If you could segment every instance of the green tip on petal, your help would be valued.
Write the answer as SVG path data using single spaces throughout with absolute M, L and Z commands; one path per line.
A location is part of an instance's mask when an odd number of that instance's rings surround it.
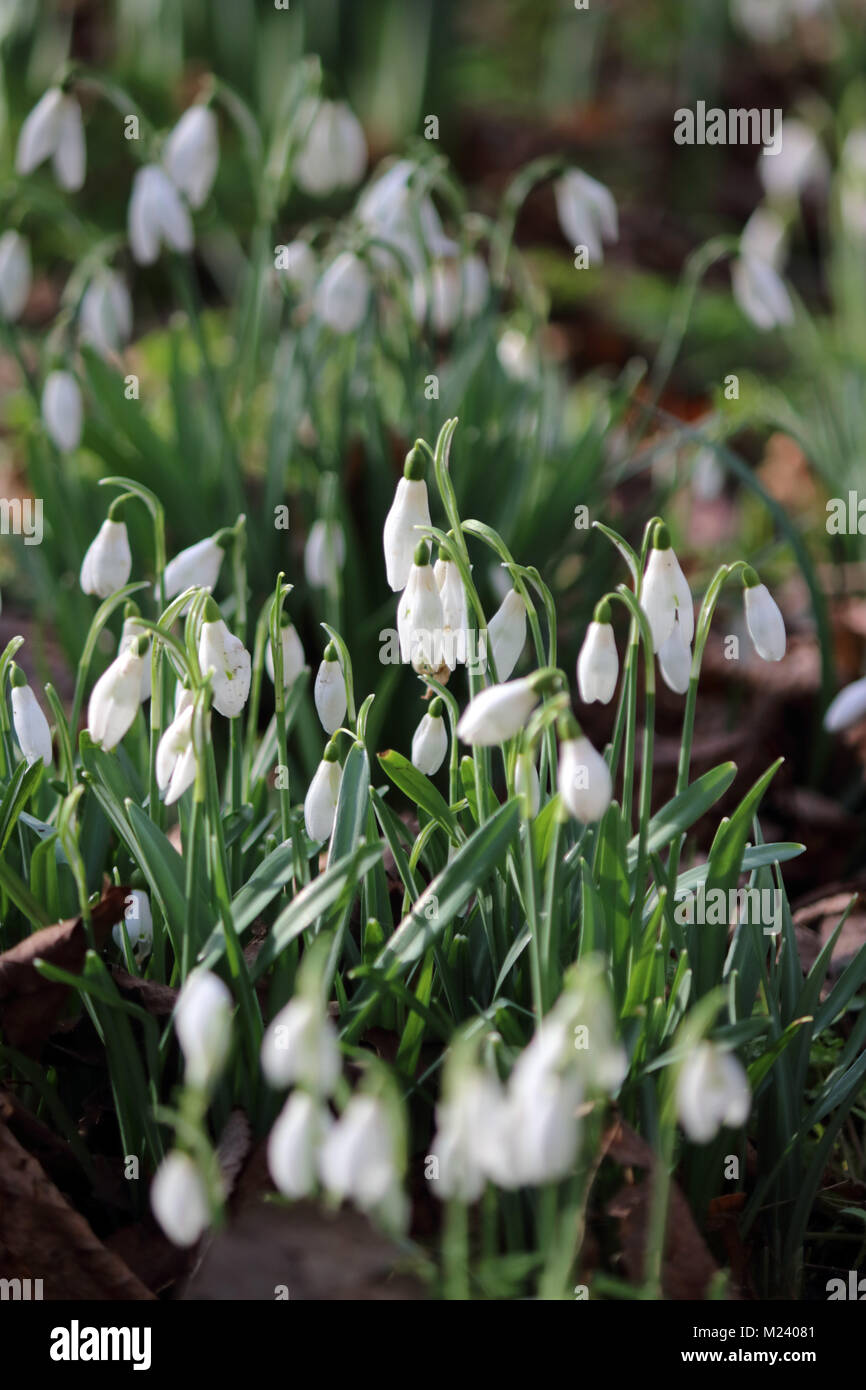
M 150 640 L 148 636 L 143 635 L 136 638 L 130 649 L 133 650 L 138 657 L 143 657 L 147 654 Z
M 323 753 L 323 761 L 332 763 L 338 761 L 338 747 L 336 737 L 333 737 L 328 743 Z
M 121 510 L 126 497 L 121 497 L 112 501 L 108 508 L 107 515 L 107 519 L 113 522 L 122 521 Z
M 653 548 L 659 550 L 668 550 L 671 546 L 670 536 L 666 524 L 662 522 L 658 522 L 655 528 L 653 540 Z
M 15 663 L 12 662 L 10 678 L 12 687 L 20 688 L 26 686 L 28 682 L 24 673 Z
M 594 612 L 594 621 L 600 624 L 605 624 L 609 625 L 611 622 L 611 609 L 608 599 L 602 599 L 596 606 Z
M 425 478 L 426 464 L 425 456 L 420 444 L 416 443 L 406 456 L 403 473 L 405 478 L 414 481 L 421 481 Z
M 444 711 L 444 703 L 441 697 L 437 696 L 431 701 L 428 713 L 431 718 L 441 718 Z
M 338 653 L 336 645 L 333 641 L 329 641 L 324 651 L 323 658 L 325 662 L 333 663 L 338 661 Z
M 557 723 L 557 735 L 560 742 L 571 741 L 575 740 L 581 737 L 582 731 L 577 721 L 571 712 L 567 712 L 558 718 Z
M 422 541 L 416 547 L 414 553 L 413 560 L 416 567 L 421 567 L 429 565 L 430 561 L 430 552 L 426 541 Z
M 124 621 L 135 618 L 139 618 L 141 616 L 139 607 L 135 602 L 128 600 L 124 606 Z
M 280 627 L 285 629 L 291 626 L 291 616 L 283 609 L 280 614 Z
M 213 598 L 209 595 L 203 607 L 203 621 L 206 623 L 213 623 L 221 620 L 221 614 L 218 606 Z
M 564 681 L 563 675 L 558 668 L 544 667 L 530 674 L 528 678 L 530 684 L 536 693 L 540 695 L 556 693 L 563 687 Z
M 761 582 L 757 573 L 752 567 L 747 565 L 743 570 L 742 575 L 743 584 L 744 588 L 753 588 L 759 586 Z

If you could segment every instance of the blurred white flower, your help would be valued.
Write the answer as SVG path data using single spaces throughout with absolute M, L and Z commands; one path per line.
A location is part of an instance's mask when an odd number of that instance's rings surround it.
M 222 1073 L 230 1048 L 234 1002 L 228 989 L 220 978 L 204 968 L 198 968 L 189 975 L 180 992 L 174 1014 L 174 1026 L 184 1058 L 186 1082 L 200 1089 L 209 1089 Z
M 441 257 L 455 256 L 459 250 L 457 243 L 445 236 L 440 218 L 429 194 L 419 195 L 412 185 L 417 175 L 419 183 L 424 175 L 419 166 L 410 160 L 399 160 L 369 184 L 359 199 L 356 211 L 359 220 L 381 246 L 371 247 L 371 258 L 384 270 L 394 270 L 404 260 L 415 274 L 421 272 L 428 261 Z
M 505 1090 L 496 1076 L 477 1066 L 463 1065 L 456 1073 L 447 1077 L 444 1095 L 436 1109 L 437 1128 L 430 1151 L 438 1159 L 438 1179 L 432 1188 L 442 1201 L 454 1198 L 470 1204 L 479 1198 L 488 1179 L 510 1187 L 512 1178 L 511 1151 L 513 1146 L 511 1118 Z
M 731 263 L 732 288 L 735 300 L 746 317 L 761 331 L 768 331 L 776 327 L 793 324 L 794 318 L 794 307 L 784 281 L 771 264 L 752 254 L 742 254 Z
M 82 341 L 92 346 L 104 357 L 117 350 L 130 338 L 132 331 L 132 305 L 128 290 L 122 277 L 115 272 L 102 268 L 93 276 L 82 298 L 79 319 L 80 334 Z
M 584 735 L 576 737 L 563 739 L 560 744 L 557 784 L 561 799 L 568 812 L 584 824 L 594 823 L 603 817 L 613 796 L 610 771 L 606 762 Z
M 293 1199 L 304 1197 L 313 1191 L 316 1186 L 317 1155 L 321 1145 L 333 1122 L 328 1109 L 304 1091 L 296 1091 L 291 1094 L 274 1124 L 269 1136 L 267 1147 L 268 1168 L 275 1185 L 282 1194 Z
M 314 310 L 319 319 L 334 331 L 341 334 L 353 333 L 359 328 L 367 312 L 372 286 L 371 278 L 362 259 L 347 251 L 340 254 L 325 271 L 319 281 L 314 294 Z
M 600 263 L 603 258 L 603 243 L 618 241 L 618 220 L 616 204 L 612 195 L 606 187 L 580 170 L 570 170 L 557 180 L 554 188 L 558 218 L 562 232 L 572 247 L 586 246 L 591 263 Z
M 497 344 L 497 357 L 504 371 L 512 380 L 523 383 L 533 380 L 537 374 L 538 360 L 536 349 L 524 333 L 519 330 L 512 328 L 503 332 Z
M 157 165 L 151 164 L 138 170 L 134 178 L 128 213 L 128 234 L 133 257 L 141 266 L 156 263 L 162 245 L 177 252 L 186 253 L 191 251 L 194 243 L 193 228 L 188 208 L 174 184 L 164 170 Z
M 163 153 L 163 165 L 176 188 L 183 193 L 193 210 L 200 208 L 206 201 L 216 175 L 219 160 L 218 128 L 215 113 L 208 105 L 196 104 L 185 111 L 169 135 Z
M 122 521 L 115 521 L 109 517 L 102 524 L 99 531 L 84 556 L 80 573 L 80 582 L 83 592 L 104 599 L 125 586 L 131 573 L 132 559 L 126 524 Z
M 538 771 L 534 760 L 528 753 L 524 752 L 518 757 L 515 768 L 514 787 L 517 796 L 524 798 L 529 819 L 534 819 L 538 814 L 540 807 L 540 785 Z
M 812 128 L 800 119 L 788 118 L 781 123 L 781 147 L 777 153 L 771 153 L 768 147 L 764 148 L 758 162 L 759 174 L 767 194 L 772 198 L 787 199 L 796 198 L 805 188 L 826 183 L 829 175 L 829 164 L 826 153 Z
M 446 335 L 459 323 L 477 317 L 486 302 L 489 290 L 489 275 L 484 261 L 475 253 L 461 258 L 437 259 L 428 272 L 420 272 L 414 279 L 412 285 L 412 306 L 415 319 L 420 323 L 429 319 L 437 335 Z
M 14 322 L 19 318 L 27 302 L 30 292 L 32 277 L 30 253 L 28 243 L 15 231 L 9 230 L 0 235 L 0 315 L 6 322 Z
M 747 258 L 754 258 L 778 270 L 785 264 L 787 245 L 787 234 L 785 224 L 776 212 L 760 205 L 749 217 L 740 236 L 740 253 Z
M 83 420 L 83 405 L 81 391 L 75 376 L 70 371 L 54 370 L 46 376 L 41 399 L 41 416 L 47 432 L 52 441 L 61 452 L 71 452 L 78 448 L 81 439 Z
M 491 746 L 505 742 L 523 729 L 529 716 L 538 703 L 539 696 L 530 678 L 520 678 L 504 684 L 497 684 L 481 691 L 470 701 L 457 726 L 458 735 L 464 742 L 477 746 Z
M 150 1202 L 155 1217 L 166 1236 L 177 1246 L 187 1249 L 196 1243 L 210 1222 L 210 1210 L 206 1185 L 198 1167 L 190 1156 L 179 1151 L 172 1151 L 164 1159 L 153 1178 L 150 1191 Z
M 746 1073 L 735 1056 L 716 1045 L 706 1041 L 699 1044 L 683 1063 L 677 1081 L 676 1093 L 678 1114 L 685 1132 L 693 1142 L 703 1144 L 713 1139 L 722 1126 L 738 1127 L 745 1123 L 749 1116 L 751 1105 L 751 1091 Z
M 283 614 L 284 621 L 281 627 L 281 640 L 284 689 L 288 689 L 296 680 L 305 667 L 305 654 L 301 640 L 293 624 L 288 621 L 287 615 Z M 271 681 L 275 681 L 274 653 L 269 638 L 265 653 L 265 667 Z
M 837 733 L 852 727 L 866 718 L 866 678 L 860 678 L 843 688 L 835 697 L 828 707 L 824 717 L 824 726 L 829 732 Z
M 16 171 L 21 175 L 29 174 L 50 157 L 57 182 L 67 192 L 77 192 L 84 183 L 86 167 L 86 152 L 81 111 L 77 100 L 57 87 L 51 87 L 43 96 L 24 121 L 19 137 L 16 154 Z
M 364 132 L 357 118 L 345 102 L 315 101 L 303 104 L 298 115 L 298 127 L 307 133 L 294 163 L 294 177 L 300 188 L 311 196 L 322 197 L 342 188 L 351 188 L 359 182 L 366 168 L 368 155 Z
M 279 274 L 283 275 L 302 303 L 306 304 L 312 299 L 318 272 L 316 258 L 308 242 L 298 239 L 278 248 L 276 260 L 276 269 Z
M 270 1085 L 277 1087 L 300 1085 L 319 1096 L 326 1097 L 333 1093 L 341 1074 L 342 1065 L 337 1033 L 332 1022 L 318 1001 L 302 996 L 296 996 L 277 1013 L 266 1030 L 261 1046 L 261 1061 L 264 1074 Z
M 319 1154 L 319 1171 L 322 1182 L 330 1193 L 342 1199 L 348 1198 L 363 1211 L 372 1210 L 387 1202 L 399 1185 L 399 1176 L 396 1164 L 395 1142 L 386 1105 L 375 1097 L 368 1095 L 354 1095 L 336 1123 L 329 1131 Z
M 132 952 L 140 958 L 149 954 L 152 948 L 153 936 L 153 922 L 149 898 L 146 893 L 140 890 L 132 890 L 125 901 L 123 923 L 116 923 L 112 929 L 112 937 L 119 950 L 123 953 L 123 934 L 125 928 Z
M 452 671 L 459 662 L 465 662 L 468 626 L 467 602 L 465 588 L 457 565 L 452 561 L 438 558 L 434 566 L 434 574 L 442 607 L 442 660 Z
M 304 555 L 304 570 L 307 581 L 312 587 L 324 589 L 335 595 L 339 588 L 339 577 L 345 561 L 346 547 L 343 529 L 338 521 L 319 519 L 313 523 L 306 543 Z

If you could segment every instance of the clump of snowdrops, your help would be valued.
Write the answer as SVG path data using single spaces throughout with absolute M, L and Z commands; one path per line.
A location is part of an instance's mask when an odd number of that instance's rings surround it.
M 810 1037 L 843 1013 L 866 968 L 858 959 L 819 1006 L 826 958 L 802 980 L 787 902 L 773 936 L 754 920 L 694 922 L 675 909 L 693 891 L 782 883 L 777 867 L 803 847 L 761 842 L 756 815 L 775 763 L 721 821 L 704 862 L 683 853 L 688 832 L 734 781 L 730 762 L 689 780 L 701 658 L 723 585 L 742 587 L 748 628 L 759 655 L 775 662 L 785 652 L 785 626 L 770 593 L 742 560 L 720 567 L 697 610 L 661 519 L 648 522 L 640 551 L 598 522 L 624 560 L 626 581 L 600 598 L 574 675 L 558 668 L 555 606 L 537 571 L 516 561 L 496 531 L 458 515 L 448 458 L 456 420 L 446 422 L 433 448 L 417 440 L 383 526 L 384 569 L 395 596 L 396 657 L 415 686 L 419 721 L 410 749 L 376 752 L 365 736 L 373 695 L 357 702 L 350 634 L 324 624 L 320 651 L 305 654 L 291 620 L 292 587 L 280 573 L 245 645 L 245 518 L 166 562 L 160 500 L 129 478 L 105 479 L 114 500 L 81 565 L 81 585 L 98 605 L 79 667 L 71 717 L 47 688 L 54 729 L 14 660 L 20 637 L 2 654 L 3 716 L 5 944 L 76 908 L 93 943 L 79 978 L 43 963 L 44 974 L 74 986 L 101 1031 L 124 1153 L 141 1156 L 154 1214 L 172 1241 L 189 1246 L 223 1219 L 224 1191 L 214 1145 L 231 1108 L 241 1106 L 267 1143 L 270 1174 L 283 1198 L 351 1202 L 397 1236 L 447 1297 L 501 1296 L 525 1287 L 546 1298 L 566 1297 L 575 1273 L 601 1138 L 614 1110 L 648 1137 L 657 1155 L 644 1278 L 645 1292 L 659 1294 L 669 1182 L 680 1169 L 699 1220 L 711 1197 L 744 1185 L 724 1179 L 724 1155 L 744 1155 L 750 1133 L 762 1136 L 745 1221 L 774 1221 L 789 1289 L 796 1281 L 805 1222 L 837 1117 L 848 1112 L 862 1067 L 859 1022 L 817 1096 L 808 1067 Z M 655 669 L 685 703 L 676 795 L 652 810 Z M 289 748 L 312 669 L 322 757 L 308 786 L 291 778 Z M 116 965 L 180 990 L 168 1025 L 120 997 L 109 969 Z M 440 1250 L 412 1243 L 408 1191 L 419 1175 L 445 1207 Z M 132 888 L 108 949 L 97 949 L 90 923 L 104 876 Z M 156 581 L 137 580 L 124 516 L 143 505 L 153 526 Z M 473 559 L 487 550 L 502 564 L 510 588 L 489 620 L 473 583 Z M 607 746 L 596 749 L 579 727 L 581 705 L 617 698 Z M 123 612 L 118 654 L 91 688 L 90 668 L 100 632 Z M 368 1044 L 373 1025 L 395 1035 L 395 1060 L 387 1065 Z M 260 728 L 264 681 L 273 681 L 274 715 Z M 598 1274 L 596 1289 L 615 1297 L 622 1287 Z M 625 641 L 618 647 L 613 610 L 625 617 Z M 254 923 L 260 927 L 255 951 L 243 950 Z M 481 1230 L 468 1215 L 481 1202 Z M 183 1062 L 176 1076 L 172 1034 Z

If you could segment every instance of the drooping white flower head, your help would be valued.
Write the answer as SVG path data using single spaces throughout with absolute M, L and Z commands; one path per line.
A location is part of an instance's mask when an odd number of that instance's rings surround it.
M 467 660 L 467 646 L 469 629 L 466 591 L 457 565 L 453 561 L 439 557 L 433 568 L 434 578 L 436 582 L 442 607 L 442 632 L 441 655 L 443 663 L 451 670 Z
M 123 934 L 125 929 L 132 952 L 140 958 L 147 956 L 152 949 L 153 935 L 153 923 L 150 902 L 147 894 L 140 890 L 132 890 L 125 901 L 123 922 L 115 924 L 112 930 L 112 937 L 118 948 L 123 952 Z
M 732 262 L 731 269 L 732 288 L 735 300 L 746 317 L 761 331 L 769 331 L 774 328 L 794 323 L 794 307 L 784 281 L 773 266 L 756 255 L 742 254 Z
M 533 344 L 524 332 L 516 328 L 508 328 L 502 334 L 497 344 L 497 358 L 504 372 L 511 380 L 521 383 L 526 383 L 534 380 L 538 372 L 538 354 Z
M 559 1180 L 574 1170 L 578 1151 L 580 1132 L 578 1109 L 584 1096 L 579 1077 L 575 1074 L 555 1075 L 547 1073 L 533 1089 L 515 1090 L 512 1100 L 512 1121 L 514 1186 L 539 1186 Z
M 490 620 L 487 627 L 488 652 L 493 656 L 497 677 L 500 682 L 509 680 L 525 644 L 526 636 L 527 613 L 525 601 L 515 588 L 511 588 L 506 594 L 496 612 Z
M 765 263 L 777 270 L 781 269 L 785 262 L 787 251 L 787 233 L 785 224 L 776 212 L 764 206 L 759 206 L 752 213 L 744 226 L 740 238 L 740 254 L 747 258 L 753 258 Z
M 198 653 L 202 674 L 212 671 L 213 708 L 227 718 L 233 718 L 240 714 L 249 696 L 251 677 L 251 657 L 241 640 L 233 635 L 220 615 L 214 599 L 209 598 L 205 604 Z
M 540 696 L 537 686 L 531 676 L 488 687 L 473 698 L 461 717 L 457 727 L 458 736 L 465 742 L 477 746 L 493 746 L 504 742 L 513 737 L 524 727 L 529 716 L 538 703 Z
M 328 1109 L 306 1092 L 298 1090 L 292 1093 L 281 1111 L 269 1135 L 267 1147 L 268 1168 L 275 1185 L 282 1194 L 293 1199 L 298 1199 L 311 1193 L 317 1185 L 317 1154 L 333 1122 Z
M 659 669 L 666 684 L 674 693 L 685 694 L 689 687 L 691 676 L 692 655 L 691 648 L 685 639 L 682 627 L 678 617 L 670 634 L 658 650 Z
M 44 383 L 41 401 L 41 412 L 43 423 L 51 440 L 61 452 L 73 452 L 80 443 L 83 421 L 83 405 L 80 387 L 75 377 L 70 371 L 54 370 L 48 374 Z
M 0 315 L 7 322 L 14 322 L 20 317 L 29 297 L 32 279 L 31 261 L 29 246 L 25 239 L 12 229 L 0 235 Z
M 321 723 L 326 733 L 332 736 L 343 722 L 347 709 L 347 693 L 345 680 L 336 645 L 330 641 L 326 646 L 322 661 L 318 669 L 314 685 L 314 704 Z
M 68 192 L 78 191 L 84 183 L 86 167 L 86 152 L 81 111 L 77 101 L 58 87 L 51 87 L 43 96 L 24 121 L 20 133 L 16 153 L 16 171 L 21 175 L 28 175 L 47 159 L 51 158 L 54 175 L 61 188 Z
M 356 209 L 358 220 L 382 246 L 371 247 L 371 257 L 383 270 L 393 272 L 395 265 L 395 254 L 408 263 L 414 272 L 420 273 L 431 259 L 456 256 L 459 252 L 459 246 L 444 234 L 440 217 L 430 196 L 413 188 L 414 182 L 423 183 L 425 176 L 419 165 L 411 160 L 402 159 L 397 161 L 370 183 L 361 196 Z
M 147 640 L 139 637 L 131 648 L 115 659 L 96 683 L 89 699 L 87 728 L 91 738 L 105 750 L 111 750 L 121 741 L 132 725 L 140 705 L 142 673 L 147 657 Z
M 733 1054 L 710 1042 L 699 1043 L 683 1063 L 678 1076 L 676 1094 L 678 1115 L 685 1132 L 693 1142 L 703 1144 L 713 1139 L 722 1126 L 739 1127 L 747 1121 L 751 1106 L 751 1092 L 747 1076 L 741 1064 Z
M 177 252 L 187 253 L 192 250 L 194 242 L 193 227 L 188 208 L 168 174 L 159 165 L 151 164 L 138 170 L 134 178 L 128 213 L 128 234 L 133 257 L 141 266 L 156 263 L 162 245 Z
M 181 990 L 175 1009 L 174 1024 L 184 1058 L 186 1082 L 198 1088 L 209 1089 L 223 1070 L 230 1048 L 234 1003 L 228 988 L 218 976 L 200 966 L 189 975 Z
M 319 1153 L 319 1173 L 323 1184 L 330 1193 L 341 1199 L 350 1198 L 361 1210 L 370 1211 L 387 1202 L 399 1184 L 394 1138 L 388 1109 L 384 1102 L 374 1096 L 355 1094 L 336 1123 L 330 1130 Z
M 305 546 L 304 559 L 305 576 L 311 587 L 324 589 L 333 595 L 339 591 L 340 574 L 345 561 L 346 547 L 343 529 L 339 522 L 332 520 L 317 519 L 312 526 Z
M 104 599 L 125 586 L 131 573 L 132 559 L 125 522 L 114 520 L 109 514 L 84 556 L 80 573 L 80 581 L 83 592 Z
M 336 746 L 331 742 L 326 749 L 310 784 L 304 802 L 304 814 L 306 830 L 310 839 L 317 842 L 327 842 L 333 832 L 342 778 L 342 769 L 338 760 Z
M 215 114 L 211 107 L 197 103 L 185 111 L 169 135 L 163 151 L 163 165 L 175 187 L 182 192 L 193 209 L 198 209 L 205 203 L 216 175 L 219 159 L 218 127 Z
M 603 258 L 603 243 L 618 241 L 618 220 L 616 204 L 609 189 L 580 170 L 570 170 L 558 179 L 554 187 L 558 218 L 563 235 L 573 247 L 586 246 L 591 264 L 600 264 Z
M 438 259 L 429 270 L 422 271 L 413 279 L 411 295 L 413 313 L 417 322 L 429 321 L 437 335 L 449 334 L 460 321 L 465 322 L 477 317 L 483 308 L 489 292 L 489 275 L 484 261 L 476 253 L 460 258 L 451 257 Z
M 658 652 L 673 630 L 675 623 L 679 621 L 684 641 L 690 645 L 694 635 L 694 614 L 692 598 L 687 581 L 671 546 L 666 526 L 658 524 L 643 579 L 640 602 L 648 621 L 652 637 L 654 651 Z
M 758 161 L 759 176 L 769 197 L 784 200 L 797 198 L 806 188 L 825 185 L 829 174 L 829 163 L 825 151 L 813 129 L 806 122 L 793 118 L 786 118 L 781 125 L 781 147 L 774 152 L 771 146 L 765 146 Z
M 744 604 L 747 627 L 758 656 L 767 661 L 779 661 L 784 657 L 786 648 L 786 631 L 783 617 L 779 608 L 766 586 L 760 582 L 755 571 L 749 567 L 744 571 Z
M 527 819 L 534 819 L 538 814 L 540 807 L 540 785 L 538 771 L 534 760 L 527 752 L 520 754 L 516 762 L 514 782 L 515 794 L 524 799 Z
M 300 1085 L 318 1096 L 325 1097 L 332 1095 L 341 1074 L 341 1057 L 336 1029 L 318 1000 L 299 995 L 289 1001 L 275 1016 L 266 1030 L 261 1047 L 262 1070 L 269 1084 L 275 1087 Z
M 195 779 L 197 767 L 193 737 L 193 696 L 189 690 L 184 689 L 180 695 L 174 718 L 162 734 L 157 747 L 156 762 L 156 773 L 157 783 L 166 805 L 174 804 L 193 783 Z
M 619 671 L 618 657 L 613 628 L 610 622 L 610 606 L 604 601 L 596 607 L 594 619 L 589 626 L 580 651 L 577 664 L 577 681 L 581 699 L 585 704 L 597 701 L 606 704 L 612 699 L 617 683 Z
M 431 563 L 428 544 L 422 540 L 417 545 L 413 562 L 406 585 L 397 605 L 397 626 L 402 662 L 411 663 L 417 672 L 433 672 L 443 663 L 441 654 L 443 625 L 442 606 Z
M 424 462 L 421 450 L 416 445 L 406 457 L 403 476 L 398 483 L 394 500 L 384 523 L 383 542 L 387 582 L 393 591 L 401 592 L 407 584 L 417 546 L 422 538 L 418 527 L 431 527 L 427 487 L 424 478 Z
M 316 257 L 307 240 L 296 239 L 279 247 L 275 262 L 275 268 L 278 273 L 284 276 L 286 281 L 295 292 L 302 304 L 308 304 L 312 298 L 318 272 Z
M 315 289 L 313 304 L 315 315 L 336 333 L 343 334 L 354 333 L 360 326 L 366 315 L 371 295 L 372 283 L 370 275 L 363 261 L 352 252 L 346 251 L 340 254 L 323 273 Z
M 210 1209 L 206 1185 L 198 1167 L 190 1156 L 179 1151 L 172 1151 L 164 1158 L 153 1179 L 150 1191 L 150 1202 L 155 1217 L 166 1236 L 177 1246 L 187 1248 L 194 1246 L 210 1222 Z
M 79 329 L 81 340 L 90 345 L 104 357 L 119 350 L 130 339 L 133 324 L 132 305 L 127 287 L 122 277 L 115 272 L 103 268 L 96 273 L 89 283 L 82 298 L 79 316 Z
M 829 706 L 824 717 L 824 726 L 828 732 L 835 733 L 851 728 L 866 718 L 866 677 L 857 680 L 844 687 L 835 697 Z
M 585 736 L 568 727 L 567 736 L 560 741 L 557 786 L 563 803 L 571 815 L 585 824 L 594 823 L 602 818 L 611 802 L 612 794 L 611 774 L 606 762 Z
M 432 1189 L 441 1200 L 457 1199 L 471 1204 L 480 1197 L 488 1179 L 506 1187 L 510 1184 L 511 1153 L 513 1146 L 511 1117 L 505 1091 L 497 1077 L 479 1066 L 460 1062 L 447 1070 L 443 1097 L 436 1109 L 437 1128 L 430 1151 L 438 1159 L 438 1178 Z
M 586 1094 L 615 1093 L 622 1084 L 628 1072 L 628 1059 L 625 1049 L 616 1037 L 616 1019 L 612 1003 L 608 977 L 609 963 L 601 956 L 586 956 L 568 972 L 565 988 L 544 1022 L 557 1025 L 561 1028 L 567 1060 L 564 1064 L 562 1054 L 555 1064 L 577 1067 Z
M 166 598 L 171 599 L 191 587 L 201 587 L 211 592 L 216 585 L 226 551 L 215 536 L 210 536 L 182 550 L 166 565 L 164 577 Z
M 367 144 L 362 127 L 349 106 L 345 102 L 313 101 L 302 105 L 298 115 L 298 127 L 307 134 L 294 163 L 294 178 L 304 192 L 315 197 L 325 196 L 339 189 L 352 187 L 360 181 L 367 166 Z
M 281 640 L 284 689 L 288 689 L 297 679 L 305 667 L 305 654 L 301 640 L 294 626 L 290 621 L 288 615 L 284 611 L 281 615 Z M 269 639 L 265 653 L 265 667 L 271 681 L 275 682 L 275 671 L 274 654 Z
M 48 721 L 22 671 L 13 663 L 11 674 L 11 702 L 13 726 L 16 739 L 29 767 L 41 759 L 46 768 L 52 763 L 52 741 Z
M 147 629 L 142 626 L 139 620 L 140 614 L 137 606 L 133 603 L 127 603 L 121 637 L 118 649 L 118 656 L 131 649 L 138 638 L 142 637 L 147 641 L 146 658 L 143 664 L 140 695 L 141 703 L 150 698 L 151 694 L 151 687 L 150 634 Z
M 434 776 L 442 765 L 448 750 L 448 736 L 443 715 L 444 707 L 441 697 L 436 696 L 432 701 L 428 712 L 424 714 L 413 735 L 411 754 L 411 761 L 418 770 L 428 776 Z

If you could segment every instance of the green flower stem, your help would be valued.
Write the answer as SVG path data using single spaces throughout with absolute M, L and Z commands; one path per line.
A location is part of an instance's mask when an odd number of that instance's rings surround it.
M 288 770 L 286 703 L 281 626 L 281 618 L 285 600 L 292 586 L 285 584 L 282 570 L 278 575 L 275 595 L 270 608 L 269 631 L 274 670 L 275 716 L 279 765 Z M 287 776 L 280 778 L 279 797 L 282 837 L 284 841 L 291 837 L 291 795 Z
M 542 978 L 542 955 L 539 922 L 537 908 L 537 884 L 531 830 L 531 822 L 525 821 L 521 827 L 521 834 L 523 854 L 523 875 L 524 901 L 527 923 L 530 933 L 530 961 L 533 1001 L 536 1020 L 540 1024 L 544 1014 L 544 994 Z
M 636 674 L 636 652 L 638 640 L 643 641 L 645 669 L 645 720 L 638 817 L 638 852 L 635 878 L 634 907 L 638 925 L 640 920 L 647 855 L 646 851 L 649 820 L 651 816 L 652 782 L 652 770 L 654 746 L 655 688 L 655 668 L 652 638 L 648 621 L 635 595 L 623 584 L 609 598 L 617 598 L 629 609 L 638 637 L 635 642 L 635 678 Z M 633 711 L 630 721 L 631 739 L 631 755 L 633 760 L 635 736 Z M 626 764 L 629 789 L 632 781 L 632 767 L 629 763 L 628 741 L 627 741 Z M 636 678 L 634 684 L 636 700 Z
M 463 1203 L 452 1198 L 446 1205 L 443 1244 L 444 1297 L 450 1301 L 468 1301 L 470 1296 L 469 1287 L 469 1258 L 468 1207 Z

